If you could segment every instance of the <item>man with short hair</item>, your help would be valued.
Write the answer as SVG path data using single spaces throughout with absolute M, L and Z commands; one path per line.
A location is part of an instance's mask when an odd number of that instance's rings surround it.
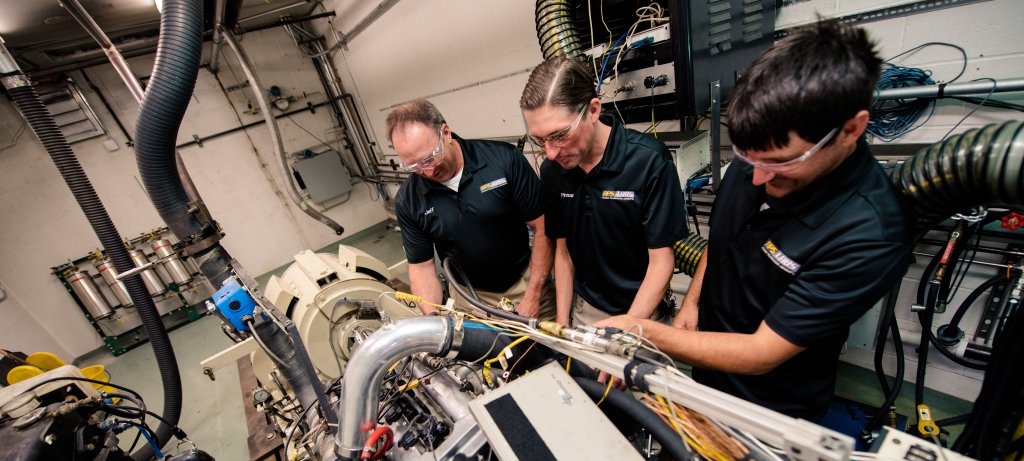
M 721 184 L 710 219 L 709 244 L 672 326 L 619 317 L 598 324 L 626 329 L 641 325 L 643 334 L 672 357 L 694 365 L 693 377 L 699 382 L 791 416 L 817 422 L 825 414 L 834 389 L 838 357 L 851 325 L 902 277 L 910 262 L 910 224 L 897 192 L 872 155 L 863 136 L 881 63 L 865 31 L 828 20 L 792 33 L 756 59 L 738 81 L 729 101 L 729 134 L 736 155 Z
M 617 118 L 601 114 L 601 103 L 590 68 L 571 58 L 556 57 L 547 60 L 534 69 L 524 90 L 520 103 L 531 140 L 543 149 L 546 160 L 540 168 L 544 186 L 547 234 L 556 239 L 555 274 L 557 298 L 557 321 L 562 324 L 585 325 L 611 315 L 626 314 L 637 318 L 664 317 L 671 315 L 665 294 L 674 269 L 673 244 L 687 235 L 683 197 L 676 171 L 666 146 L 653 137 L 625 128 Z
M 540 180 L 522 153 L 507 143 L 479 140 L 464 140 L 453 133 L 438 109 L 428 101 L 421 99 L 399 105 L 386 118 L 386 131 L 401 162 L 401 168 L 414 173 L 401 187 L 396 198 L 396 214 L 401 227 L 404 247 L 409 263 L 409 274 L 412 292 L 429 303 L 442 304 L 442 289 L 433 260 L 435 251 L 441 260 L 451 257 L 463 270 L 480 300 L 494 306 L 503 298 L 509 298 L 521 315 L 548 320 L 554 318 L 554 292 L 547 280 L 551 270 L 552 247 L 545 233 Z M 420 302 L 419 307 L 425 315 L 436 311 L 435 306 Z M 531 252 L 527 225 L 534 230 L 535 241 Z

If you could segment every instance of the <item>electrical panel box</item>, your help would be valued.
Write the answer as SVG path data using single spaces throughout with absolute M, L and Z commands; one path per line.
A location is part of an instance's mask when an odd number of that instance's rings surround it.
M 296 161 L 293 165 L 294 169 L 298 176 L 301 184 L 309 194 L 314 202 L 321 204 L 343 196 L 351 192 L 352 188 L 352 182 L 349 172 L 342 162 L 339 153 L 334 149 Z

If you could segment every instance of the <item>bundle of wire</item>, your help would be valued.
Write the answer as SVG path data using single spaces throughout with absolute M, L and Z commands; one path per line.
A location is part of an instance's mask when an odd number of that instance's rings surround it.
M 934 98 L 919 98 L 917 99 L 878 100 L 873 104 L 866 131 L 882 141 L 889 142 L 912 131 L 928 121 L 935 109 Z M 881 73 L 876 89 L 878 91 L 889 89 L 931 85 L 935 84 L 930 72 L 922 69 L 887 64 Z M 919 124 L 915 123 L 927 112 L 927 118 Z

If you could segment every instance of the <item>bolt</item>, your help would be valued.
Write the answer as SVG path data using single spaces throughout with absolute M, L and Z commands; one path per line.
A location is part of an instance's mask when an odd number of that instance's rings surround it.
M 55 434 L 47 434 L 49 435 L 45 436 L 44 441 L 46 444 L 51 445 L 55 442 L 57 438 Z

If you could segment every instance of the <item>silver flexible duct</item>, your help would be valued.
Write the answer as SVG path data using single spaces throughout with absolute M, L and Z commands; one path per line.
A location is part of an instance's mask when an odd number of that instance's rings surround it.
M 336 455 L 341 459 L 357 459 L 368 435 L 376 426 L 381 381 L 387 369 L 398 360 L 423 352 L 438 355 L 448 352 L 453 340 L 453 331 L 450 318 L 429 316 L 404 319 L 384 326 L 372 335 L 358 348 L 349 361 L 345 371 L 342 392 L 342 403 L 338 411 L 339 428 L 335 440 Z
M 556 56 L 566 56 L 576 58 L 582 55 L 584 49 L 584 45 L 574 26 L 572 4 L 566 0 L 538 0 L 535 9 L 536 30 L 544 59 Z
M 290 198 L 304 213 L 329 227 L 338 235 L 343 235 L 344 229 L 341 225 L 315 209 L 313 205 L 300 197 L 296 189 L 294 176 L 291 174 L 276 118 L 273 113 L 265 91 L 257 78 L 247 54 L 237 41 L 233 33 L 221 26 L 220 30 L 225 43 L 232 49 L 251 85 L 259 106 L 270 131 L 274 151 L 280 161 L 283 178 L 288 184 L 287 190 Z

